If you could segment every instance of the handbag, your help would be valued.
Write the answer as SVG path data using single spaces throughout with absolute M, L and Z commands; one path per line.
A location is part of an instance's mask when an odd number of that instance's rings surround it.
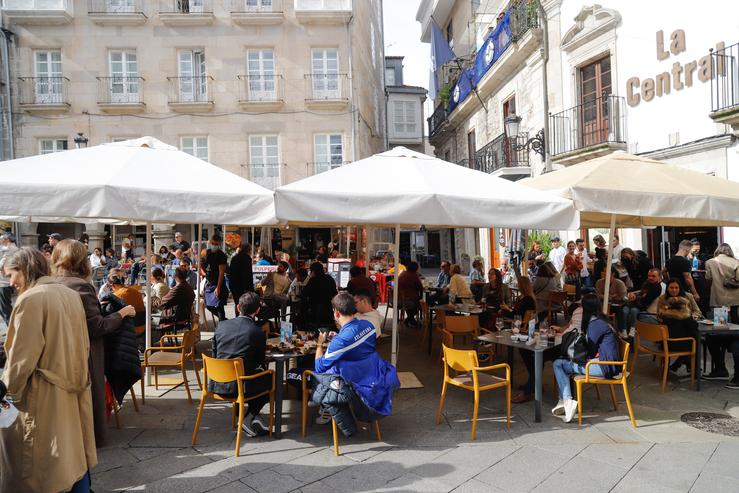
M 724 274 L 719 266 L 719 272 L 724 281 L 722 283 L 724 288 L 731 290 L 739 289 L 739 282 L 734 276 L 730 277 Z
M 562 336 L 561 355 L 564 358 L 579 364 L 585 364 L 588 360 L 588 347 L 586 334 L 581 329 L 577 329 L 566 333 Z

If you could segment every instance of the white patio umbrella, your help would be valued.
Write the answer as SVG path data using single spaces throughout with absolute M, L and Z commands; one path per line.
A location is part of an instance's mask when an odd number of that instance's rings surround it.
M 14 220 L 90 222 L 97 221 L 115 224 L 146 224 L 146 271 L 151 272 L 150 251 L 152 223 L 167 223 L 257 225 L 276 224 L 272 191 L 181 151 L 152 137 L 138 139 L 0 162 L 0 182 L 3 188 L 0 194 L 0 216 Z M 147 302 L 146 345 L 151 345 L 151 306 L 150 285 L 146 283 Z
M 598 158 L 536 177 L 522 180 L 524 185 L 540 190 L 554 193 L 562 198 L 571 199 L 579 212 L 582 227 L 610 227 L 611 233 L 616 227 L 671 226 L 739 226 L 739 183 L 693 171 L 673 165 L 620 152 Z M 606 312 L 610 283 L 610 269 L 606 269 L 604 308 Z M 612 242 L 609 246 L 607 266 L 612 264 Z
M 473 227 L 487 228 L 496 225 L 520 228 L 575 229 L 578 225 L 578 218 L 571 201 L 526 187 L 482 172 L 463 167 L 401 147 L 396 148 L 278 188 L 275 192 L 275 208 L 279 220 L 302 225 L 350 225 L 361 224 L 395 227 L 395 260 L 399 259 L 400 226 Z M 397 308 L 393 317 L 392 364 L 397 362 Z M 394 307 L 398 306 L 398 289 L 392 291 Z

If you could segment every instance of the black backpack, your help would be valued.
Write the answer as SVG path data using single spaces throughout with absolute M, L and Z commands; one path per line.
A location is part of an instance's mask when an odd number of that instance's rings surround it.
M 585 364 L 588 360 L 589 356 L 587 338 L 585 332 L 580 329 L 575 329 L 565 333 L 562 337 L 561 356 L 564 358 L 579 364 Z

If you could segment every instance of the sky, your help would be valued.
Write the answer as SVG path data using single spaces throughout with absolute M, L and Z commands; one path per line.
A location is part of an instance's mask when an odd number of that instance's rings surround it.
M 421 26 L 415 19 L 420 0 L 384 0 L 384 20 L 385 52 L 386 56 L 404 56 L 404 84 L 428 88 L 430 56 L 430 44 L 420 42 Z

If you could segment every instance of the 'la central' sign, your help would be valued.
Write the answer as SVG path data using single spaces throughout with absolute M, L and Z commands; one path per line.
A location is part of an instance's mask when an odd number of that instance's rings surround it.
M 694 60 L 684 64 L 678 61 L 674 62 L 671 70 L 660 73 L 653 78 L 648 78 L 641 80 L 637 77 L 631 77 L 626 82 L 627 102 L 629 106 L 637 106 L 642 99 L 646 102 L 653 100 L 655 96 L 660 97 L 670 94 L 671 90 L 679 91 L 686 87 L 692 87 L 695 78 L 702 82 L 708 81 L 718 73 L 724 74 L 724 61 L 719 57 L 713 71 L 711 65 L 711 54 L 699 58 L 698 62 Z M 686 50 L 685 30 L 679 29 L 671 33 L 670 38 L 669 51 L 665 49 L 665 39 L 664 34 L 661 30 L 656 33 L 656 45 L 657 59 L 660 61 L 668 59 L 672 55 L 678 55 Z M 717 42 L 716 51 L 723 50 L 725 46 L 723 42 Z

